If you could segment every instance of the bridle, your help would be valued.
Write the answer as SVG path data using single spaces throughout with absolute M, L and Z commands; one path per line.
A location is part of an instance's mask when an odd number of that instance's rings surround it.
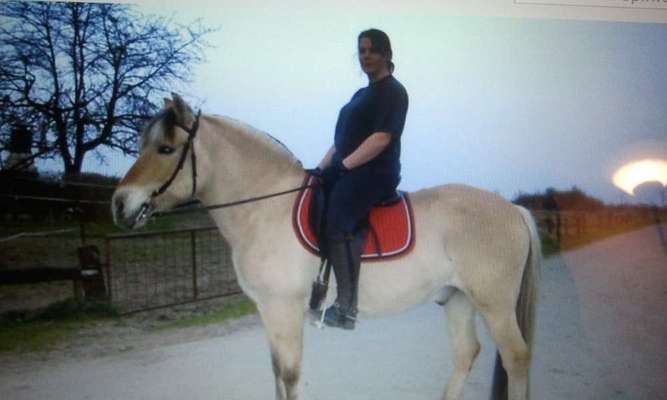
M 178 206 L 174 210 L 158 213 L 158 215 L 193 212 L 203 210 L 210 210 L 230 207 L 271 198 L 311 188 L 318 184 L 308 184 L 295 188 L 284 191 L 231 202 L 196 208 L 184 208 L 197 202 L 194 198 L 196 193 L 197 183 L 196 155 L 193 141 L 196 136 L 199 126 L 199 122 L 201 114 L 201 110 L 199 110 L 196 116 L 192 127 L 188 128 L 177 122 L 175 125 L 188 133 L 188 138 L 183 148 L 177 165 L 169 179 L 165 182 L 157 189 L 152 192 L 150 199 L 151 201 L 165 192 L 173 182 L 176 177 L 183 168 L 189 150 L 192 161 L 192 185 L 191 200 Z M 149 206 L 147 201 L 142 208 L 143 213 Z
M 175 125 L 188 133 L 188 138 L 181 153 L 178 163 L 170 178 L 151 194 L 151 200 L 152 200 L 161 195 L 167 190 L 183 167 L 189 150 L 191 154 L 192 164 L 192 188 L 191 197 L 194 198 L 196 192 L 197 180 L 196 157 L 193 140 L 196 136 L 199 126 L 199 122 L 201 114 L 201 110 L 199 110 L 196 116 L 193 124 L 191 128 L 187 128 L 178 122 Z

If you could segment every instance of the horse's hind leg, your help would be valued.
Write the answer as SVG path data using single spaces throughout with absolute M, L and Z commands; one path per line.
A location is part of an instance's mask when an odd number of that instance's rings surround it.
M 460 291 L 456 291 L 444 305 L 448 323 L 451 347 L 454 354 L 454 371 L 448 382 L 443 400 L 461 400 L 465 381 L 480 350 L 480 345 L 477 337 L 475 325 L 475 309 L 464 293 Z
M 491 310 L 481 310 L 491 334 L 498 348 L 502 361 L 502 365 L 507 372 L 508 382 L 508 389 L 507 398 L 510 400 L 524 400 L 528 399 L 528 379 L 531 357 L 528 347 L 523 337 L 517 322 L 515 311 L 513 306 L 508 306 L 504 308 L 500 307 L 495 307 Z
M 271 299 L 258 305 L 259 310 L 269 339 L 273 369 L 275 377 L 276 393 L 276 400 L 298 400 L 298 386 L 302 358 L 304 318 L 305 314 L 305 304 L 303 299 Z

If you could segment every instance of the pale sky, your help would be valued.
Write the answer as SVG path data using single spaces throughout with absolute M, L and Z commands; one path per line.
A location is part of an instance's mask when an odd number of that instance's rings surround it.
M 239 5 L 230 1 L 190 6 L 141 5 L 141 12 L 174 14 L 177 21 L 187 22 L 201 17 L 205 25 L 221 28 L 206 40 L 215 47 L 206 50 L 206 62 L 192 71 L 193 86 L 177 88 L 194 106 L 201 106 L 204 112 L 232 116 L 267 132 L 284 142 L 306 167 L 314 167 L 331 144 L 338 111 L 357 89 L 368 84 L 356 60 L 356 37 L 360 31 L 374 26 L 388 33 L 392 41 L 397 77 L 408 90 L 410 104 L 402 142 L 402 189 L 414 190 L 444 183 L 460 182 L 495 191 L 510 199 L 520 192 L 539 192 L 550 186 L 566 190 L 574 185 L 606 201 L 629 200 L 612 182 L 612 175 L 623 163 L 642 158 L 667 159 L 667 24 L 501 16 L 456 15 L 435 2 L 424 2 L 419 6 L 400 6 L 401 2 L 384 2 L 390 6 L 379 7 L 377 2 L 313 2 L 310 6 L 290 7 L 283 2 L 252 1 Z M 133 160 L 114 157 L 106 171 L 122 176 Z M 85 169 L 99 169 L 91 155 Z

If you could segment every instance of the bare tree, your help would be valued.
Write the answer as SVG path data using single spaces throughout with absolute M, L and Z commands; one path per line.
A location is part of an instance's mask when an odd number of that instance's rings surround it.
M 178 83 L 188 81 L 190 68 L 203 60 L 204 36 L 212 31 L 197 23 L 187 26 L 177 26 L 168 19 L 140 14 L 135 7 L 117 4 L 33 2 L 0 2 L 0 144 L 5 150 L 12 126 L 21 122 L 37 134 L 32 144 L 39 158 L 61 157 L 66 175 L 79 174 L 85 157 L 90 151 L 103 161 L 105 148 L 133 155 L 137 150 L 137 132 L 148 116 L 156 111 L 158 101 Z

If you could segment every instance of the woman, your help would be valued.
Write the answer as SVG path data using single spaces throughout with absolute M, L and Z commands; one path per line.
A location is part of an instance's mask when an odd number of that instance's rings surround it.
M 352 238 L 358 224 L 369 212 L 372 206 L 394 193 L 400 179 L 400 139 L 404 126 L 408 104 L 407 91 L 393 76 L 392 50 L 388 36 L 380 30 L 370 29 L 360 33 L 358 37 L 358 53 L 360 65 L 369 80 L 369 85 L 357 91 L 352 98 L 340 111 L 335 131 L 334 144 L 319 164 L 318 169 L 329 193 L 329 205 L 327 213 L 326 243 L 327 255 L 333 266 L 337 282 L 337 299 L 334 305 L 325 311 L 324 322 L 328 326 L 354 329 L 357 311 L 357 287 L 360 263 L 360 250 L 352 248 Z

